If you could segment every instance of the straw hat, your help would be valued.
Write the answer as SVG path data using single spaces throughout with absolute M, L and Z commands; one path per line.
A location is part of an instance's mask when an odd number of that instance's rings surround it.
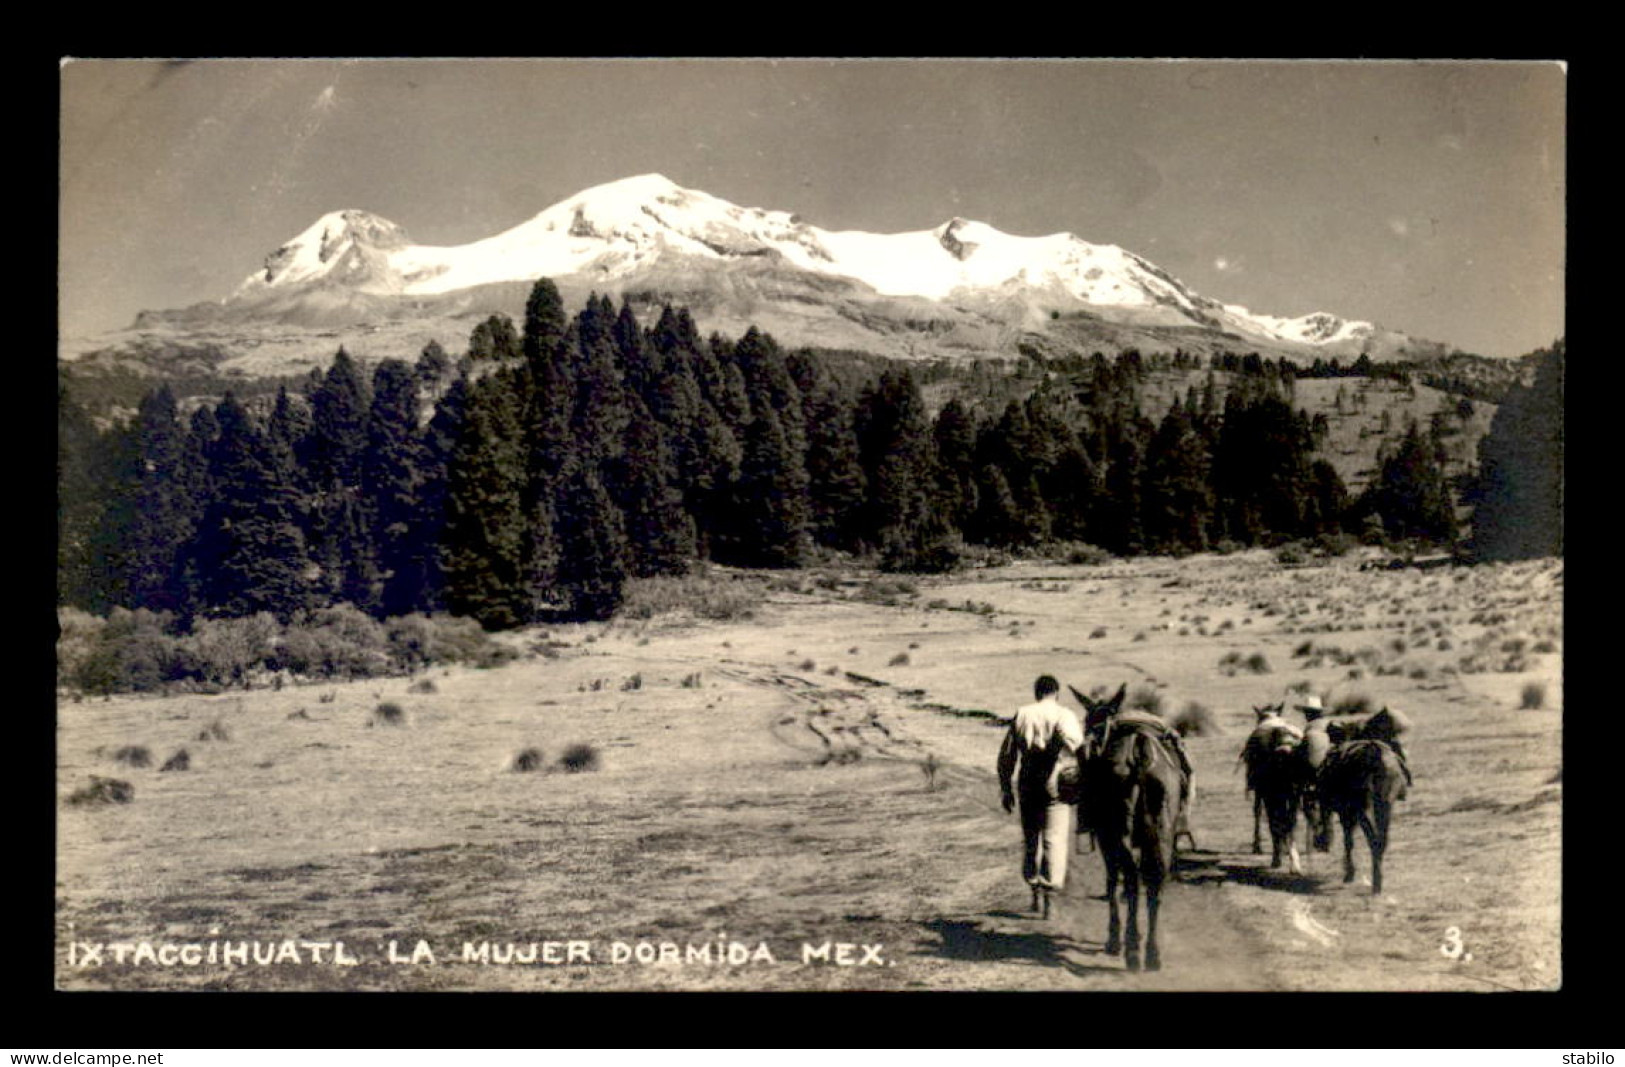
M 1325 712 L 1321 699 L 1318 695 L 1311 695 L 1306 698 L 1304 703 L 1296 705 L 1297 710 L 1302 712 L 1311 720 L 1321 717 Z

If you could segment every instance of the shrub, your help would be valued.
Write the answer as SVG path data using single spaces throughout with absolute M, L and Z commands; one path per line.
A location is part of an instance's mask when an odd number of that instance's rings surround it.
M 192 633 L 178 643 L 185 660 L 185 672 L 196 679 L 220 686 L 247 685 L 250 672 L 262 670 L 277 662 L 277 650 L 283 629 L 269 612 L 262 612 L 255 615 L 237 618 L 199 619 L 194 623 Z
M 895 654 L 888 662 L 888 666 L 893 667 L 909 665 L 910 658 L 907 652 Z
M 285 632 L 279 656 L 282 665 L 298 674 L 323 678 L 368 678 L 388 673 L 393 666 L 386 631 L 380 623 L 349 604 L 339 604 L 307 614 Z
M 1110 562 L 1115 558 L 1112 553 L 1103 548 L 1088 543 L 1063 543 L 1060 557 L 1067 565 L 1099 566 Z
M 1182 710 L 1172 717 L 1171 724 L 1182 736 L 1202 736 L 1218 732 L 1217 720 L 1206 706 L 1193 701 L 1186 704 Z
M 115 607 L 101 627 L 76 625 L 76 646 L 83 639 L 86 645 L 75 649 L 72 683 L 84 692 L 104 695 L 126 691 L 150 692 L 183 675 L 180 642 L 173 632 L 174 618 L 168 613 L 157 613 L 144 609 L 129 610 Z
M 799 665 L 798 669 L 802 671 L 809 672 L 816 670 L 817 665 L 815 661 L 809 658 L 802 661 Z
M 1265 656 L 1259 652 L 1255 652 L 1246 658 L 1244 662 L 1247 669 L 1256 674 L 1265 674 L 1270 673 L 1271 669 Z
M 198 734 L 196 740 L 204 742 L 213 741 L 230 741 L 230 732 L 221 720 L 217 718 L 207 727 Z
M 1300 542 L 1291 542 L 1280 547 L 1276 553 L 1276 561 L 1284 565 L 1298 565 L 1308 562 L 1310 557 L 1309 553 Z
M 124 746 L 117 750 L 112 757 L 115 761 L 132 767 L 141 768 L 149 767 L 151 760 L 151 753 L 145 746 Z
M 530 773 L 541 769 L 543 765 L 543 754 L 539 748 L 530 747 L 523 750 L 515 756 L 511 768 L 514 773 Z
M 1543 684 L 1531 682 L 1524 685 L 1522 689 L 1520 708 L 1527 710 L 1535 710 L 1544 707 L 1546 693 L 1546 688 Z
M 624 680 L 621 686 L 621 691 L 632 691 L 641 690 L 643 683 L 641 673 L 637 673 Z
M 965 560 L 966 547 L 961 536 L 956 532 L 949 531 L 937 536 L 912 542 L 899 538 L 890 538 L 882 548 L 879 567 L 882 571 L 930 574 L 946 574 L 958 569 Z
M 629 580 L 625 585 L 626 596 L 619 614 L 628 619 L 647 619 L 662 615 L 686 615 L 716 621 L 753 618 L 760 598 L 752 583 L 741 577 L 698 570 L 685 576 L 661 576 Z
M 101 777 L 92 775 L 90 784 L 76 791 L 67 798 L 67 803 L 71 805 L 103 805 L 113 803 L 128 803 L 134 800 L 134 786 L 126 781 Z
M 1108 633 L 1107 627 L 1097 627 L 1090 633 L 1090 639 L 1098 639 L 1106 637 Z
M 82 665 L 99 643 L 106 620 L 76 608 L 64 607 L 57 611 L 58 636 L 56 646 L 57 685 L 64 687 L 83 687 L 80 685 Z
M 407 719 L 406 712 L 400 705 L 390 702 L 385 702 L 376 706 L 369 721 L 369 725 L 386 726 L 406 726 Z
M 190 766 L 190 756 L 186 749 L 182 748 L 170 756 L 159 769 L 160 773 L 169 772 L 188 771 Z
M 560 767 L 567 772 L 576 773 L 595 771 L 599 768 L 600 758 L 597 749 L 591 745 L 577 743 L 566 748 L 559 760 Z
M 1164 703 L 1162 695 L 1153 689 L 1142 687 L 1133 691 L 1128 698 L 1126 704 L 1128 708 L 1146 711 L 1154 715 L 1162 714 Z
M 1334 557 L 1341 557 L 1346 555 L 1356 547 L 1359 543 L 1355 537 L 1343 531 L 1336 531 L 1321 534 L 1314 539 L 1315 550 L 1324 555 Z
M 432 694 L 437 692 L 437 687 L 433 680 L 428 678 L 424 678 L 414 683 L 407 688 L 409 692 L 417 694 Z

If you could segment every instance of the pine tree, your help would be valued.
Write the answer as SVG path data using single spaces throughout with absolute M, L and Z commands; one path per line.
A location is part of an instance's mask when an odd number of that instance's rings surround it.
M 267 611 L 286 621 L 311 603 L 306 570 L 310 562 L 305 538 L 296 518 L 297 497 L 287 468 L 281 465 L 247 412 L 230 392 L 214 410 L 219 432 L 209 455 L 209 479 L 215 494 L 199 525 L 196 559 L 202 603 L 211 613 L 234 617 Z
M 1563 555 L 1564 545 L 1564 380 L 1565 340 L 1559 339 L 1550 349 L 1533 354 L 1538 366 L 1531 387 L 1515 389 L 1497 410 L 1479 447 L 1479 472 L 1472 493 L 1472 529 L 1474 554 L 1484 560 L 1511 560 Z
M 975 459 L 978 430 L 974 416 L 956 396 L 941 409 L 933 426 L 933 442 L 938 456 L 937 473 L 937 504 L 950 524 L 961 531 L 971 529 L 978 506 L 978 496 Z
M 527 548 L 529 533 L 525 502 L 527 480 L 520 434 L 517 383 L 512 375 L 504 373 L 483 378 L 468 389 L 466 405 L 447 472 L 445 507 L 446 521 L 441 544 L 441 567 L 444 574 L 446 607 L 454 613 L 473 617 L 490 630 L 514 628 L 531 620 L 536 592 L 528 585 Z
M 622 603 L 627 575 L 625 533 L 620 512 L 615 508 L 592 463 L 577 460 L 563 473 L 556 515 L 560 552 L 557 581 L 571 618 L 590 621 L 609 619 Z
M 618 504 L 623 515 L 627 545 L 626 562 L 631 574 L 638 577 L 684 573 L 695 552 L 694 521 L 684 509 L 682 493 L 676 484 L 678 476 L 665 445 L 664 435 L 652 417 L 638 417 L 630 423 L 615 480 L 618 487 Z
M 534 284 L 526 303 L 522 341 L 522 353 L 534 372 L 546 361 L 551 360 L 562 343 L 568 326 L 568 318 L 558 289 L 550 279 L 542 278 Z
M 360 476 L 365 510 L 381 588 L 376 608 L 384 616 L 405 614 L 414 610 L 422 577 L 420 562 L 425 552 L 417 525 L 422 513 L 421 491 L 424 480 L 424 447 L 418 429 L 417 380 L 412 368 L 402 360 L 388 359 L 376 366 L 372 382 L 372 402 L 368 422 L 368 444 Z
M 1446 456 L 1438 441 L 1422 433 L 1415 421 L 1410 421 L 1398 447 L 1383 457 L 1378 476 L 1365 492 L 1360 511 L 1380 515 L 1387 536 L 1402 540 L 1414 539 L 1445 544 L 1453 542 L 1457 532 L 1454 497 L 1445 471 Z
M 173 394 L 166 385 L 144 396 L 137 414 L 135 435 L 138 461 L 134 468 L 133 505 L 124 529 L 123 558 L 127 603 L 157 611 L 179 611 L 184 605 L 178 582 L 180 552 L 191 537 L 197 517 L 195 500 L 183 478 L 182 465 L 186 441 Z
M 192 535 L 179 547 L 174 588 L 183 615 L 190 617 L 202 611 L 205 605 L 205 567 L 202 555 L 205 548 L 201 525 L 204 516 L 214 504 L 218 491 L 210 476 L 210 463 L 219 435 L 219 425 L 212 406 L 204 405 L 194 411 L 188 425 L 177 470 L 177 481 L 190 500 L 193 523 Z
M 321 381 L 310 394 L 311 424 L 302 463 L 316 489 L 323 492 L 331 490 L 335 484 L 359 485 L 361 459 L 366 447 L 366 418 L 370 401 L 365 382 L 356 363 L 341 347 Z
M 1215 503 L 1210 483 L 1210 461 L 1203 439 L 1196 431 L 1188 412 L 1183 407 L 1173 407 L 1167 414 L 1149 444 L 1145 460 L 1144 493 L 1145 534 L 1151 547 L 1157 552 L 1205 551 L 1208 547 Z
M 719 559 L 745 566 L 794 567 L 804 559 L 808 538 L 808 509 L 806 476 L 800 457 L 792 453 L 779 420 L 772 411 L 764 411 L 747 425 L 742 445 L 742 458 L 727 523 L 713 547 Z
M 516 359 L 523 355 L 524 349 L 521 338 L 511 319 L 504 315 L 493 314 L 476 326 L 470 335 L 468 357 L 475 361 L 504 361 Z
M 854 422 L 855 402 L 830 378 L 813 369 L 802 392 L 806 434 L 805 468 L 808 480 L 809 531 L 818 543 L 851 551 L 857 548 L 859 540 L 858 519 L 865 500 L 867 484 L 859 456 Z
M 58 602 L 100 612 L 121 601 L 123 570 L 118 557 L 117 523 L 127 511 L 119 503 L 120 483 L 130 470 L 128 434 L 100 433 L 86 411 L 59 376 L 58 389 L 57 490 Z

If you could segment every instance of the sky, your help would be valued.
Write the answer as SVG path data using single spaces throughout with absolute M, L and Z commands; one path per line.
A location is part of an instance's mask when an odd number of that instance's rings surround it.
M 1329 311 L 1490 356 L 1519 356 L 1564 334 L 1567 77 L 1561 64 L 1532 62 L 873 60 L 309 60 L 65 60 L 60 69 L 59 329 L 70 337 L 127 327 L 138 312 L 224 298 L 275 249 L 331 210 L 361 208 L 395 221 L 419 244 L 456 245 L 502 232 L 587 187 L 651 171 L 742 206 L 794 212 L 819 228 L 898 232 L 931 228 L 957 215 L 1024 237 L 1063 232 L 1137 252 L 1205 296 L 1277 316 Z

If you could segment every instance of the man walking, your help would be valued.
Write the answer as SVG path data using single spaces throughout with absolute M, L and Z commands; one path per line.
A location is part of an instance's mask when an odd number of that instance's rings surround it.
M 1064 887 L 1071 830 L 1071 806 L 1060 800 L 1057 779 L 1063 753 L 1076 753 L 1083 743 L 1083 730 L 1076 715 L 1058 702 L 1059 682 L 1046 674 L 1036 680 L 1034 688 L 1036 702 L 1019 708 L 1003 741 L 997 761 L 1004 811 L 1011 812 L 1019 799 L 1024 845 L 1023 876 L 1033 893 L 1033 910 L 1048 919 L 1051 914 L 1051 895 Z

